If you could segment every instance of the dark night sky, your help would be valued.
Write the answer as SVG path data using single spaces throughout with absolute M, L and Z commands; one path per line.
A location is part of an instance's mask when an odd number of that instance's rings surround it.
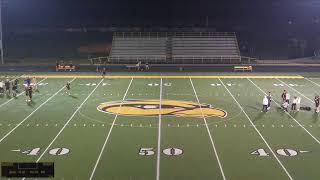
M 286 23 L 290 19 L 302 23 L 311 23 L 316 19 L 320 17 L 320 0 L 178 0 L 88 0 L 4 0 L 4 23 L 8 25 L 23 26 L 57 26 L 80 25 L 109 25 L 113 24 L 118 25 L 165 25 L 189 25 L 193 24 L 198 25 L 204 24 L 206 16 L 209 16 L 211 25 L 218 24 L 222 22 L 232 25 L 257 25 L 261 24 L 276 25 L 279 23 Z
M 307 43 L 306 55 L 311 55 L 315 47 L 319 49 L 320 41 L 320 0 L 0 0 L 3 1 L 3 15 L 5 46 L 7 50 L 7 56 L 38 56 L 40 51 L 46 58 L 51 52 L 52 56 L 73 56 L 80 45 L 86 45 L 111 42 L 111 32 L 101 32 L 93 29 L 102 29 L 112 26 L 121 28 L 112 28 L 112 30 L 119 31 L 133 30 L 125 27 L 139 27 L 144 31 L 157 31 L 158 27 L 171 27 L 170 30 L 183 27 L 188 30 L 201 30 L 205 28 L 190 28 L 190 26 L 197 27 L 204 27 L 206 16 L 209 16 L 209 30 L 230 31 L 240 34 L 239 42 L 242 52 L 249 52 L 248 49 L 252 47 L 255 51 L 250 55 L 269 58 L 275 56 L 283 57 L 287 56 L 288 40 L 293 38 Z M 80 29 L 80 32 L 89 32 L 85 35 L 82 33 L 67 33 L 66 29 Z M 50 51 L 52 47 L 61 47 L 60 52 Z

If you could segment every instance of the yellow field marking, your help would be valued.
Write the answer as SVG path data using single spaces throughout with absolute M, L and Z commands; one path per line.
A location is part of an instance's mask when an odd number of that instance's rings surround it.
M 192 76 L 170 76 L 165 75 L 161 76 L 155 75 L 157 76 L 139 76 L 141 75 L 133 76 L 124 75 L 122 76 L 105 76 L 106 79 L 110 78 L 115 79 L 120 79 L 135 78 L 140 79 L 144 78 L 157 79 L 161 78 L 176 79 L 192 78 L 197 79 L 218 79 L 218 78 L 222 79 L 226 79 L 230 78 L 239 79 L 243 78 L 244 79 L 248 78 L 255 79 L 273 79 L 277 78 L 284 79 L 302 79 L 305 77 L 298 75 L 291 75 L 293 76 L 287 75 L 289 76 L 281 75 L 277 76 L 259 75 L 248 75 L 242 76 L 238 75 L 222 76 L 196 76 L 198 75 Z M 29 75 L 25 75 L 21 77 L 23 78 L 27 77 L 46 78 L 95 78 L 101 78 L 101 76 L 95 75 L 33 75 L 27 76 Z

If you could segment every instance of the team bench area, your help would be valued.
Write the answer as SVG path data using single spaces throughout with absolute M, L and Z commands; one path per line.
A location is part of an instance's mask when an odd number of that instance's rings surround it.
M 253 71 L 252 66 L 234 66 L 234 71 L 251 71 L 252 72 Z
M 56 71 L 75 71 L 75 66 L 73 65 L 57 65 L 56 67 Z

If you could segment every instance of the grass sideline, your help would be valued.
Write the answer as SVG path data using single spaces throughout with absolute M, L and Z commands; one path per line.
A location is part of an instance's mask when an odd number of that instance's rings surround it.
M 139 79 L 145 78 L 156 79 L 162 78 L 171 79 L 187 79 L 185 78 L 201 79 L 205 78 L 206 79 L 220 79 L 218 78 L 225 79 L 244 79 L 248 78 L 257 79 L 278 79 L 276 78 L 283 79 L 303 79 L 304 77 L 300 75 L 291 75 L 287 76 L 281 75 L 272 76 L 272 75 L 268 76 L 264 75 L 238 75 L 218 76 L 209 76 L 211 75 L 205 76 L 192 75 L 188 76 L 176 76 L 160 75 L 162 76 L 156 75 L 151 76 L 141 75 L 131 75 L 133 76 L 124 75 L 118 76 L 120 75 L 117 75 L 113 76 L 105 76 L 106 79 L 110 78 L 115 79 L 132 79 L 130 78 Z M 103 76 L 99 75 L 44 75 L 46 76 L 40 75 L 23 75 L 22 78 L 30 77 L 43 78 L 87 78 L 85 79 L 94 78 L 100 78 Z

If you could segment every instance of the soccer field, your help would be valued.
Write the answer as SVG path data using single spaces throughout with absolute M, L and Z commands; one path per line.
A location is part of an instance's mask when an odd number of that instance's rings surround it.
M 20 94 L 15 98 L 0 95 L 0 162 L 54 162 L 55 170 L 54 180 L 215 180 L 268 180 L 272 179 L 319 180 L 320 146 L 320 124 L 318 115 L 314 111 L 314 96 L 320 93 L 320 74 L 314 74 L 310 77 L 288 74 L 271 75 L 253 74 L 248 76 L 230 73 L 223 76 L 192 74 L 181 76 L 177 74 L 171 76 L 159 75 L 147 76 L 147 74 L 135 76 L 121 74 L 103 79 L 99 77 L 80 75 L 75 76 L 54 74 L 39 76 L 38 81 L 39 92 L 34 93 L 33 102 L 26 104 L 21 78 L 19 88 Z M 282 92 L 285 88 L 292 96 L 301 96 L 301 106 L 311 107 L 312 111 L 286 112 L 280 108 Z M 266 113 L 261 112 L 263 97 L 269 90 L 273 97 L 270 111 Z M 66 94 L 65 85 L 67 81 L 71 81 L 71 96 Z

